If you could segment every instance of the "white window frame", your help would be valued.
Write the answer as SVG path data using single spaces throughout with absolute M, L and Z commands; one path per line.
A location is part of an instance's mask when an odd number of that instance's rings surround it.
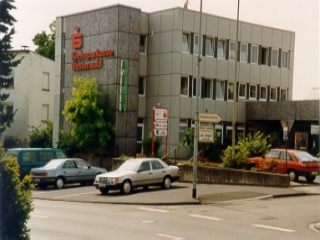
M 43 72 L 42 77 L 42 91 L 50 91 L 50 73 L 48 72 Z
M 289 53 L 290 54 L 288 50 L 282 50 L 281 55 L 281 67 L 284 68 L 289 68 L 289 59 L 290 61 L 289 55 L 290 57 Z M 284 57 L 284 54 L 286 54 L 286 57 Z M 286 62 L 284 62 L 284 59 L 286 59 Z
M 183 137 L 185 136 L 188 128 L 188 119 L 180 119 L 179 124 L 179 141 L 183 140 L 182 139 L 182 133 L 181 128 L 185 128 L 185 132 Z
M 139 79 L 138 92 L 139 96 L 144 97 L 146 92 L 146 77 L 141 77 L 140 75 Z M 143 93 L 140 93 L 140 81 L 142 78 L 143 88 Z
M 275 87 L 270 87 L 270 94 L 269 92 L 270 96 L 269 97 L 270 101 L 275 102 L 273 101 L 277 101 L 277 88 Z M 275 92 L 275 98 L 272 98 L 272 93 L 273 89 Z
M 213 89 L 213 80 L 211 79 L 204 79 L 204 81 L 209 81 L 209 96 L 207 97 L 208 96 L 204 96 L 204 99 L 212 99 Z M 201 89 L 202 91 L 202 88 Z
M 219 100 L 224 101 L 225 91 L 225 81 L 217 80 L 216 79 L 215 86 L 215 100 Z M 222 97 L 218 97 L 217 92 L 219 89 L 219 93 L 220 92 Z M 217 88 L 218 84 L 218 82 L 221 87 L 220 89 Z
M 235 61 L 237 60 L 237 56 L 238 46 L 237 42 L 233 40 L 230 40 L 229 43 L 229 55 L 228 60 L 231 61 Z M 234 48 L 232 48 L 232 45 L 234 45 Z
M 251 64 L 253 64 L 258 65 L 259 59 L 259 47 L 256 45 L 251 45 L 251 53 L 250 60 Z M 255 58 L 257 60 L 253 62 L 252 60 L 254 59 L 253 55 L 254 53 L 253 48 L 257 49 L 256 50 Z
M 146 55 L 147 51 L 147 36 L 145 35 L 140 35 L 140 41 L 139 48 L 140 54 L 145 55 Z M 141 45 L 141 39 L 144 39 L 144 45 Z
M 190 33 L 183 32 L 182 35 L 181 47 L 182 53 L 189 54 L 191 53 L 191 40 L 192 34 Z M 185 38 L 184 40 L 184 35 L 186 38 L 186 42 L 184 42 Z M 187 49 L 185 48 L 186 46 L 187 48 Z
M 239 84 L 238 93 L 238 98 L 241 99 L 246 99 L 247 91 L 247 84 L 243 83 L 241 83 Z M 240 92 L 241 86 L 244 86 L 244 95 L 240 95 Z
M 257 100 L 257 85 L 253 84 L 250 84 L 249 87 L 249 100 Z M 255 97 L 252 97 L 251 94 L 251 89 L 252 87 L 255 88 L 255 92 L 254 90 L 255 94 Z
M 235 97 L 235 86 L 234 82 L 228 82 L 227 87 L 227 100 L 229 101 L 233 101 Z M 232 98 L 229 97 L 229 90 L 232 90 Z M 232 89 L 231 87 L 232 85 Z
M 226 53 L 227 41 L 224 39 L 218 39 L 217 48 L 217 59 L 221 59 L 225 60 L 226 58 Z M 222 43 L 222 49 L 223 47 L 222 51 L 220 47 L 219 48 L 219 43 Z M 221 54 L 222 52 L 222 56 Z
M 193 37 L 193 53 L 194 55 L 198 55 L 199 47 L 199 34 L 194 34 Z M 200 51 L 201 51 L 202 50 L 203 42 L 203 37 L 204 36 L 200 35 L 200 42 L 201 46 Z M 202 56 L 202 53 L 200 52 L 201 54 Z
M 240 46 L 240 62 L 243 63 L 248 63 L 248 43 L 241 43 Z M 242 51 L 243 49 L 244 46 L 246 50 L 245 51 L 245 52 Z
M 262 101 L 267 101 L 267 86 L 263 85 L 260 85 L 259 94 L 259 100 Z M 262 97 L 262 93 L 263 91 L 262 90 L 266 91 L 265 92 L 265 97 Z
M 211 37 L 207 37 L 206 35 L 206 39 L 205 50 L 204 52 L 206 57 L 210 57 L 212 58 L 214 57 L 215 49 L 215 38 Z M 210 55 L 207 51 L 209 45 L 211 49 L 211 51 Z
M 279 55 L 279 50 L 274 48 L 272 48 L 271 53 L 271 66 L 274 67 L 278 67 Z
M 181 76 L 180 81 L 180 96 L 187 97 L 189 96 L 189 76 Z M 182 79 L 187 79 L 187 93 L 186 94 L 182 94 L 182 88 L 181 87 L 182 83 Z

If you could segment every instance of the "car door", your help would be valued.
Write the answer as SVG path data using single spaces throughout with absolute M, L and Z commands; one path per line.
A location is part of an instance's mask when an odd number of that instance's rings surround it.
M 284 150 L 280 152 L 280 158 L 277 169 L 278 169 L 278 172 L 283 173 L 287 173 L 287 169 L 294 168 L 293 164 L 294 165 L 295 164 L 292 160 L 291 155 L 290 157 L 290 153 Z
M 80 169 L 79 169 L 74 161 L 70 159 L 65 162 L 62 168 L 62 174 L 67 182 L 75 182 L 79 181 L 80 177 Z
M 134 184 L 137 186 L 148 185 L 152 184 L 153 176 L 152 170 L 150 165 L 150 161 L 148 160 L 144 161 L 143 161 L 138 169 L 136 177 L 136 180 Z
M 151 164 L 153 172 L 153 183 L 156 184 L 162 183 L 165 175 L 166 175 L 167 172 L 165 168 L 158 160 L 154 159 L 155 160 L 151 160 Z
M 79 170 L 79 180 L 82 181 L 89 181 L 93 180 L 93 179 L 95 175 L 93 171 L 89 165 L 89 164 L 84 161 L 85 160 L 79 159 L 75 159 L 76 164 Z

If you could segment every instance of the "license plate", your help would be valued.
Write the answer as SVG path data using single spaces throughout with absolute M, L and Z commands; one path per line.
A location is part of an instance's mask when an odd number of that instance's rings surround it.
M 40 182 L 40 179 L 36 178 L 37 179 L 33 179 L 33 182 L 38 183 Z
M 102 188 L 106 187 L 106 184 L 100 183 L 99 182 L 98 187 Z
M 311 171 L 311 175 L 315 176 L 319 174 L 318 173 L 317 171 L 313 171 L 312 173 Z

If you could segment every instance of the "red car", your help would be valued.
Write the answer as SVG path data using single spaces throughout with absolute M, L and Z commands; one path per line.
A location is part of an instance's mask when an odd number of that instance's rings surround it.
M 311 183 L 315 180 L 316 176 L 320 174 L 320 161 L 315 157 L 305 151 L 289 149 L 270 149 L 264 156 L 260 157 L 252 157 L 247 159 L 246 163 L 250 170 L 254 168 L 257 169 L 262 165 L 265 160 L 274 161 L 277 163 L 276 168 L 276 172 L 281 173 L 288 173 L 290 176 L 290 180 L 294 181 L 298 180 L 299 176 L 304 176 L 307 181 Z

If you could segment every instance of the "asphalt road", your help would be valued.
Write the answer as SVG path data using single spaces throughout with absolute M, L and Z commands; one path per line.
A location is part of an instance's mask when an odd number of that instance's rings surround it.
M 82 240 L 99 239 L 162 240 L 209 240 L 216 239 L 223 240 L 230 239 L 244 240 L 253 239 L 266 240 L 275 239 L 279 240 L 288 239 L 306 240 L 313 239 L 319 239 L 320 233 L 310 229 L 309 225 L 320 220 L 320 196 L 315 196 L 298 197 L 262 200 L 252 200 L 230 203 L 211 205 L 194 205 L 158 206 L 124 205 L 67 202 L 39 200 L 34 201 L 35 209 L 28 224 L 31 229 L 31 240 L 59 239 L 64 240 L 73 239 Z

